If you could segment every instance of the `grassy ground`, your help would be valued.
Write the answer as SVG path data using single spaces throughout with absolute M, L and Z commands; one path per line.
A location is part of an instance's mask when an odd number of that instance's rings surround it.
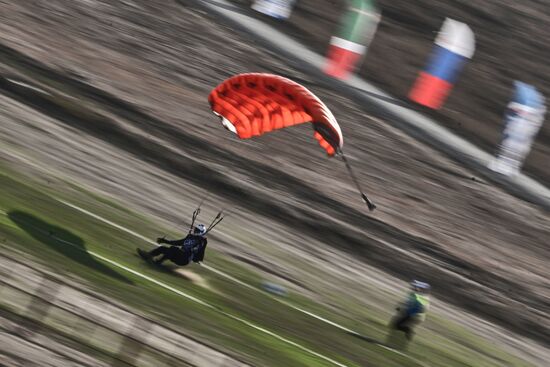
M 258 292 L 236 284 L 198 266 L 193 266 L 189 269 L 206 280 L 207 287 L 189 281 L 168 270 L 148 265 L 135 255 L 136 246 L 147 248 L 152 246 L 131 235 L 58 202 L 54 197 L 59 197 L 150 238 L 166 233 L 173 236 L 178 235 L 125 208 L 88 192 L 74 185 L 58 180 L 41 183 L 40 179 L 29 179 L 5 167 L 0 170 L 0 210 L 4 212 L 0 217 L 0 235 L 4 243 L 26 252 L 31 258 L 56 270 L 58 274 L 87 283 L 100 292 L 145 313 L 242 358 L 254 365 L 269 366 L 327 366 L 333 364 L 229 317 L 224 312 L 246 320 L 349 366 L 415 366 L 410 359 L 301 313 Z M 467 332 L 459 326 L 442 319 L 431 316 L 407 353 L 431 366 L 529 366 L 527 364 Z M 291 293 L 285 300 L 362 333 L 366 337 L 381 341 L 385 339 L 388 310 L 394 299 L 369 310 L 353 299 L 347 299 L 341 291 L 312 290 L 313 294 L 324 294 L 314 300 L 310 297 Z M 242 266 L 210 246 L 206 260 L 208 264 L 254 286 L 259 286 L 262 278 L 250 268 Z M 205 301 L 218 308 L 207 308 L 93 257 L 89 251 L 99 254 Z M 321 270 L 303 263 L 306 270 L 313 276 Z M 376 290 L 365 287 L 365 292 L 372 292 L 373 298 L 384 298 Z M 71 244 L 60 242 L 58 237 Z

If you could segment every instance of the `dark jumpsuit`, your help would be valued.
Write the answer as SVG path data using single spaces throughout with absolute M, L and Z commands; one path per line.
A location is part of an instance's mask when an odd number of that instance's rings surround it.
M 162 239 L 162 243 L 170 244 L 170 247 L 164 246 L 160 246 L 149 253 L 153 258 L 159 255 L 163 256 L 159 259 L 155 261 L 160 264 L 166 260 L 169 260 L 180 266 L 187 265 L 190 261 L 197 262 L 203 261 L 207 242 L 207 238 L 192 234 L 188 234 L 185 238 L 178 240 L 168 240 Z

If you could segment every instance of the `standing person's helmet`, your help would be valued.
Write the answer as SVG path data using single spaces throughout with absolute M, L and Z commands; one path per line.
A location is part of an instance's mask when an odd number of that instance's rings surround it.
M 411 283 L 411 288 L 416 292 L 420 292 L 427 293 L 429 292 L 431 287 L 430 286 L 428 283 L 419 281 L 417 280 L 413 280 Z
M 204 224 L 198 224 L 194 229 L 193 233 L 196 235 L 202 236 L 205 235 L 206 231 L 206 228 Z

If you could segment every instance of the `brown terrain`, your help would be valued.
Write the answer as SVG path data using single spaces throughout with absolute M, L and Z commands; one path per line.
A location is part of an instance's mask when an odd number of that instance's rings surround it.
M 313 260 L 320 251 L 342 252 L 406 281 L 416 276 L 432 283 L 436 297 L 496 323 L 517 334 L 547 345 L 550 338 L 550 281 L 548 275 L 550 215 L 534 205 L 526 203 L 485 182 L 471 179 L 475 174 L 436 151 L 412 139 L 382 120 L 368 118 L 360 105 L 286 65 L 285 61 L 209 15 L 193 1 L 130 0 L 118 2 L 90 0 L 71 1 L 51 0 L 46 2 L 4 1 L 0 15 L 0 114 L 0 144 L 15 162 L 34 162 L 33 170 L 59 173 L 141 210 L 174 221 L 182 215 L 177 203 L 188 199 L 190 208 L 204 192 L 241 210 L 228 223 L 269 234 L 284 247 L 307 249 Z M 479 34 L 480 49 L 475 62 L 468 67 L 447 108 L 440 115 L 450 127 L 488 146 L 498 135 L 500 116 L 510 91 L 508 83 L 517 74 L 507 63 L 489 52 L 492 44 L 499 53 L 496 29 L 481 35 L 483 21 L 495 28 L 505 24 L 488 5 L 480 9 L 462 1 L 436 9 L 423 3 L 398 1 L 383 7 L 385 19 L 362 73 L 401 97 L 407 90 L 431 45 L 433 34 L 445 16 L 479 14 L 470 23 Z M 285 75 L 307 86 L 330 106 L 342 126 L 347 150 L 359 176 L 380 208 L 370 215 L 363 206 L 339 159 L 328 159 L 314 141 L 309 126 L 301 126 L 243 142 L 229 135 L 210 112 L 206 97 L 213 86 L 233 74 L 259 70 Z M 321 51 L 330 27 L 306 27 L 313 1 L 299 3 L 291 32 L 299 32 L 298 24 L 308 30 L 299 37 Z M 543 61 L 542 50 L 527 61 L 534 65 L 529 77 L 542 80 Z M 544 148 L 540 143 L 530 164 L 531 172 L 542 172 Z M 488 74 L 484 56 L 509 72 L 498 72 L 499 82 Z M 391 60 L 407 62 L 388 71 Z M 333 21 L 324 17 L 321 24 L 333 25 Z M 286 232 L 269 230 L 282 227 Z M 411 15 L 425 11 L 422 17 Z M 536 36 L 529 39 L 536 46 Z

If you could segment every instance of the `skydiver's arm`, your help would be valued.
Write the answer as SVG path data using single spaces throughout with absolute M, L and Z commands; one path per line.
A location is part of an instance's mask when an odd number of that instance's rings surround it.
M 173 246 L 182 246 L 184 242 L 185 238 L 178 240 L 168 240 L 164 238 L 158 238 L 157 241 L 157 243 L 162 244 L 167 244 Z

